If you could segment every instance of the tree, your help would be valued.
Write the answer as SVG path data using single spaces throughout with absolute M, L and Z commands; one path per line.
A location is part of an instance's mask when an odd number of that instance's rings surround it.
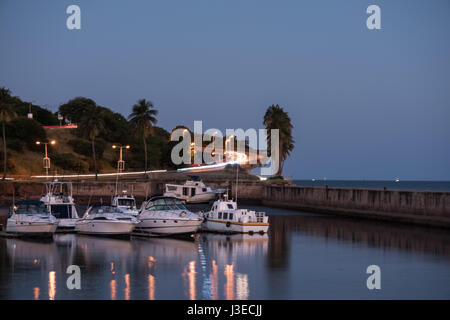
M 292 137 L 292 133 L 293 125 L 291 124 L 291 120 L 287 113 L 278 105 L 271 105 L 266 111 L 264 118 L 264 124 L 268 132 L 268 149 L 270 153 L 271 149 L 271 140 L 270 129 L 279 129 L 279 165 L 278 169 L 277 176 L 281 176 L 284 162 L 294 148 L 294 144 L 295 142 Z
M 0 121 L 2 124 L 3 141 L 4 161 L 4 167 L 2 180 L 6 180 L 7 166 L 7 154 L 6 135 L 5 124 L 11 120 L 16 116 L 14 111 L 9 103 L 11 97 L 11 93 L 9 89 L 2 87 L 0 90 Z
M 102 110 L 98 107 L 94 105 L 94 107 L 88 109 L 88 111 L 80 118 L 79 128 L 83 134 L 83 137 L 91 141 L 92 154 L 93 158 L 95 174 L 95 179 L 98 180 L 98 174 L 96 158 L 95 145 L 95 138 L 101 133 L 105 131 L 105 124 L 102 115 Z
M 147 143 L 146 139 L 153 129 L 153 125 L 157 123 L 156 115 L 158 114 L 158 110 L 154 109 L 152 102 L 144 99 L 140 99 L 133 107 L 132 112 L 128 118 L 130 126 L 132 127 L 136 134 L 141 135 L 143 140 L 144 147 L 145 163 L 145 173 L 147 170 Z
M 59 113 L 64 117 L 74 123 L 80 122 L 84 117 L 84 113 L 89 113 L 95 109 L 97 105 L 93 100 L 88 98 L 82 97 L 76 97 L 63 104 L 59 108 Z

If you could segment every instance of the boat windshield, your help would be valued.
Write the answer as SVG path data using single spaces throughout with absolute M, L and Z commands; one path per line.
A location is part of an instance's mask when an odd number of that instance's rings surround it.
M 110 213 L 117 212 L 115 207 L 111 206 L 95 206 L 90 210 L 90 214 L 105 213 Z
M 120 206 L 135 207 L 135 203 L 133 199 L 118 199 L 118 205 Z
M 177 199 L 173 198 L 164 198 L 160 199 L 157 199 L 153 201 L 149 201 L 146 206 L 146 209 L 149 210 L 159 211 L 162 210 L 187 210 L 187 209 L 181 201 Z
M 32 203 L 34 204 L 18 204 L 14 207 L 16 215 L 17 214 L 48 214 L 47 208 L 43 205 Z

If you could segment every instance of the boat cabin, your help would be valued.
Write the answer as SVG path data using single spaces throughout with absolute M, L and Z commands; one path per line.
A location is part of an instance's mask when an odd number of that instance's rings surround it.
M 231 200 L 219 200 L 214 203 L 210 212 L 209 211 L 208 219 L 211 219 L 227 221 L 233 221 L 246 223 L 255 222 L 260 223 L 264 223 L 268 221 L 264 212 L 258 212 L 246 209 L 237 209 L 237 203 Z

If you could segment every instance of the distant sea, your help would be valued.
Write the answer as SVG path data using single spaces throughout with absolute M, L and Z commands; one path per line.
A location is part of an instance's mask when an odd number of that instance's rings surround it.
M 399 182 L 392 181 L 370 180 L 314 180 L 316 181 L 308 180 L 293 180 L 293 183 L 299 186 L 307 186 L 316 187 L 328 185 L 328 187 L 360 188 L 381 189 L 385 188 L 393 190 L 422 190 L 445 191 L 450 191 L 450 181 L 397 181 Z

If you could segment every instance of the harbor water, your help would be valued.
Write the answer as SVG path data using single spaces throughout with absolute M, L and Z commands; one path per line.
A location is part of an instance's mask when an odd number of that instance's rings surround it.
M 0 238 L 0 299 L 36 299 L 40 300 L 65 299 L 239 299 L 450 299 L 450 234 L 448 230 L 428 228 L 297 212 L 288 210 L 259 207 L 259 211 L 266 211 L 270 217 L 270 232 L 265 235 L 224 235 L 205 233 L 197 234 L 193 240 L 185 240 L 166 238 L 140 238 L 122 239 L 66 234 L 56 234 L 52 240 L 40 241 L 32 239 Z M 367 268 L 370 264 L 379 266 L 381 289 L 369 290 L 367 286 Z M 65 273 L 70 265 L 80 266 L 81 289 L 69 289 L 66 282 L 71 274 Z

